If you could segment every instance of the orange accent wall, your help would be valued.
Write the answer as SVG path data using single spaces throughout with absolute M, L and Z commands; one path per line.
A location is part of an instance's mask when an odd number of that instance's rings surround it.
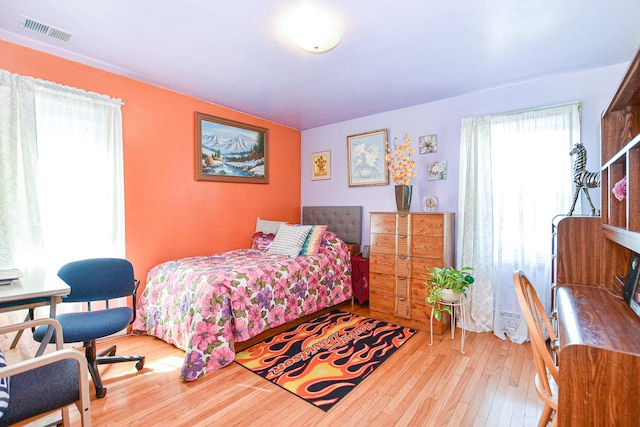
M 99 93 L 122 99 L 125 104 L 122 109 L 123 122 L 126 240 L 127 257 L 134 265 L 137 277 L 144 283 L 149 269 L 160 262 L 186 256 L 212 254 L 232 249 L 249 247 L 257 217 L 298 222 L 300 217 L 301 133 L 294 129 L 188 96 L 8 42 L 0 40 L 0 67 L 12 73 L 34 77 Z M 269 129 L 269 184 L 258 184 L 195 181 L 195 111 L 263 127 Z

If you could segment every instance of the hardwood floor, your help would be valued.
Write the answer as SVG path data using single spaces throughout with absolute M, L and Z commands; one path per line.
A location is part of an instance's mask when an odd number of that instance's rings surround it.
M 535 394 L 534 378 L 535 368 L 532 360 L 530 344 L 518 345 L 499 339 L 490 333 L 477 334 L 467 333 L 465 344 L 466 355 L 460 353 L 460 329 L 452 341 L 449 335 L 434 337 L 434 345 L 429 347 L 429 334 L 421 331 L 336 405 L 326 413 L 235 363 L 223 369 L 208 374 L 194 382 L 184 382 L 177 377 L 184 353 L 173 346 L 152 337 L 123 337 L 116 339 L 119 354 L 146 354 L 145 368 L 138 373 L 130 362 L 103 366 L 101 370 L 108 393 L 104 399 L 96 399 L 92 388 L 92 419 L 95 426 L 292 426 L 536 426 L 543 406 Z M 356 306 L 352 311 L 368 316 L 368 307 Z M 72 414 L 74 425 L 79 425 L 79 418 L 74 407 Z M 350 305 L 344 305 L 343 309 L 351 311 Z

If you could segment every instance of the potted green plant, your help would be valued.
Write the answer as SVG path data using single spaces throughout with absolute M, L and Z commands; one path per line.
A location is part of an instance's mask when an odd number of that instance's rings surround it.
M 434 309 L 434 316 L 439 322 L 442 318 L 443 312 L 453 313 L 450 305 L 443 305 L 442 302 L 454 302 L 459 301 L 466 292 L 469 286 L 474 282 L 474 278 L 470 273 L 473 269 L 470 267 L 464 267 L 458 269 L 447 267 L 443 268 L 437 267 L 432 267 L 427 270 L 428 272 L 423 283 L 426 285 L 426 302 Z

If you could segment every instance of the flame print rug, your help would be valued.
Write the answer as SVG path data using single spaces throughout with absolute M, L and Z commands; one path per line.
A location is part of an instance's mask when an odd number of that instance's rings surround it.
M 338 310 L 334 311 L 302 324 L 253 346 L 237 354 L 235 361 L 251 371 L 280 386 L 321 409 L 327 411 L 369 375 L 409 339 L 415 334 L 416 330 Z

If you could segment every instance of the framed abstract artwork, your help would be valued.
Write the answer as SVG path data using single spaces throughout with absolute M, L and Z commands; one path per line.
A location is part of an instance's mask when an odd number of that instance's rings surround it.
M 431 134 L 433 135 L 419 136 L 419 153 L 422 154 L 434 153 L 437 152 L 437 134 Z
M 196 112 L 196 135 L 195 142 L 196 180 L 240 182 L 251 183 L 269 183 L 268 138 L 269 134 L 268 129 L 205 114 Z
M 322 151 L 322 152 L 311 153 L 311 180 L 324 180 L 331 179 L 331 151 Z
M 437 161 L 435 162 L 429 162 L 427 166 L 428 168 L 428 180 L 445 180 L 447 176 L 447 161 Z
M 347 136 L 347 151 L 349 187 L 356 186 L 388 185 L 389 181 L 388 167 L 385 157 L 387 145 L 387 129 L 378 130 Z

